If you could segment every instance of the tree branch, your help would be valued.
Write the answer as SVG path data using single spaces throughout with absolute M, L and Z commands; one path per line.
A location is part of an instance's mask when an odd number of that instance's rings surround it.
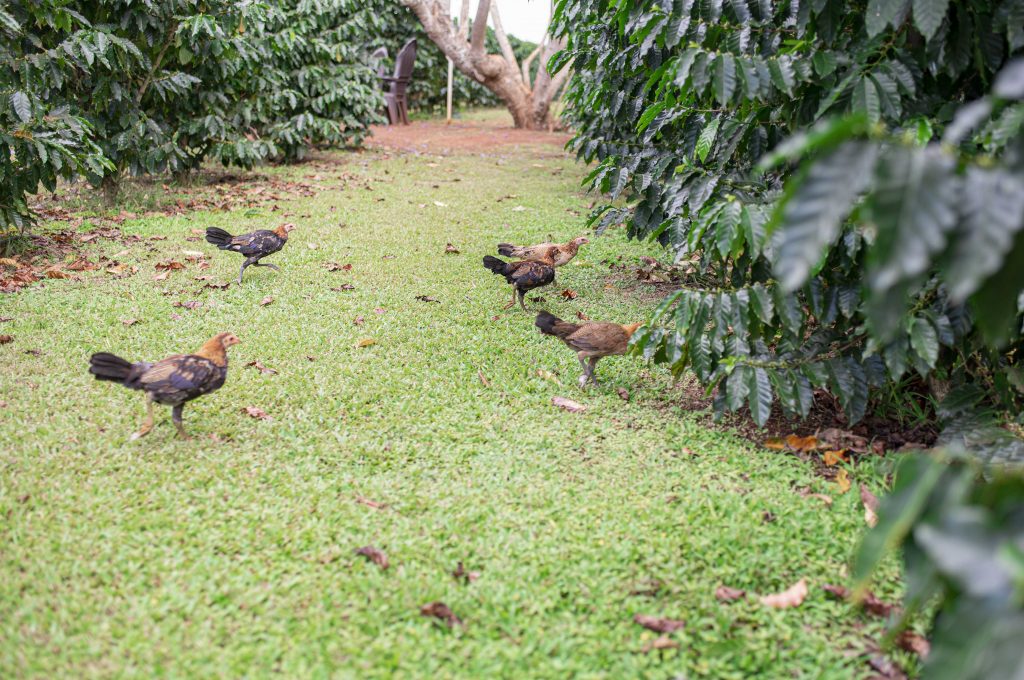
M 533 61 L 540 52 L 546 39 L 546 35 L 544 39 L 524 60 L 521 67 L 523 80 L 527 88 L 532 88 L 531 82 L 530 67 Z
M 499 13 L 498 5 L 495 3 L 491 5 L 490 13 L 496 37 L 504 57 L 508 63 L 514 74 L 519 75 L 519 65 L 513 49 L 503 28 Z
M 473 23 L 471 38 L 471 51 L 481 56 L 485 51 L 487 20 L 491 4 L 491 0 L 480 0 L 478 6 L 476 16 Z
M 459 36 L 464 39 L 466 38 L 468 31 L 468 18 L 469 14 L 470 0 L 462 0 L 459 22 Z

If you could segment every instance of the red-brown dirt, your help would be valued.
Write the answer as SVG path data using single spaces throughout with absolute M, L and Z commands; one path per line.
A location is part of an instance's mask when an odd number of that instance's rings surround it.
M 568 133 L 517 129 L 513 127 L 510 119 L 454 120 L 450 125 L 442 121 L 415 121 L 407 126 L 372 126 L 372 136 L 367 141 L 367 146 L 422 153 L 448 154 L 452 152 L 494 154 L 504 154 L 517 151 L 529 151 L 534 154 L 561 155 L 565 144 L 572 136 Z

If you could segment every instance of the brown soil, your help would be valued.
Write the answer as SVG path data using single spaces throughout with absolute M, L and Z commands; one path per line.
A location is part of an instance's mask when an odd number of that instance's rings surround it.
M 453 120 L 450 126 L 443 121 L 415 121 L 407 126 L 375 126 L 371 128 L 373 136 L 367 140 L 367 146 L 419 153 L 432 153 L 444 155 L 455 152 L 466 153 L 497 154 L 526 150 L 547 155 L 562 155 L 564 146 L 571 137 L 569 133 L 517 129 L 513 127 L 510 120 Z

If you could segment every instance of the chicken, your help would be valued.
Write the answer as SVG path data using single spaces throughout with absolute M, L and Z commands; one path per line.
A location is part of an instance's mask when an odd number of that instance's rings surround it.
M 525 310 L 524 297 L 526 292 L 552 283 L 555 279 L 555 269 L 550 263 L 525 261 L 513 262 L 506 262 L 498 258 L 489 255 L 483 257 L 483 266 L 497 275 L 504 276 L 507 282 L 513 285 L 513 295 L 512 300 L 505 308 L 510 307 L 515 304 L 517 293 L 521 307 Z
M 498 244 L 498 253 L 503 256 L 517 258 L 521 260 L 530 261 L 550 262 L 555 268 L 566 264 L 576 256 L 580 245 L 590 243 L 586 237 L 578 237 L 564 244 L 550 243 L 544 243 L 531 246 L 517 246 L 507 243 Z
M 261 262 L 261 259 L 281 250 L 287 242 L 289 232 L 295 228 L 293 224 L 284 224 L 272 230 L 260 230 L 245 234 L 234 236 L 220 228 L 211 227 L 206 230 L 206 241 L 223 250 L 229 250 L 240 253 L 246 257 L 239 272 L 238 283 L 241 284 L 244 271 L 249 265 L 270 267 L 276 271 L 280 271 L 276 265 Z
M 234 334 L 220 333 L 204 343 L 196 353 L 187 355 L 174 355 L 155 363 L 144 362 L 132 363 L 111 353 L 95 353 L 90 359 L 90 371 L 97 379 L 117 382 L 131 389 L 140 389 L 146 393 L 148 412 L 147 418 L 140 429 L 132 435 L 131 439 L 137 439 L 149 433 L 154 423 L 154 402 L 172 406 L 172 420 L 180 437 L 190 439 L 183 427 L 182 414 L 184 403 L 216 390 L 224 384 L 227 373 L 227 348 L 240 342 Z
M 564 321 L 545 311 L 540 311 L 537 316 L 535 324 L 543 334 L 557 337 L 577 353 L 577 357 L 584 372 L 579 381 L 580 389 L 584 387 L 589 379 L 595 385 L 599 385 L 593 374 L 598 361 L 601 357 L 626 354 L 630 338 L 642 324 L 624 324 L 593 322 L 577 324 Z

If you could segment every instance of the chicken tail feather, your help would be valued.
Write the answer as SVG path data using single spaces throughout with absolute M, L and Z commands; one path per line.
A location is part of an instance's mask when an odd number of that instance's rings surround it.
M 535 325 L 544 334 L 554 336 L 563 339 L 578 330 L 579 326 L 562 320 L 546 311 L 542 311 L 537 314 Z
M 217 246 L 219 249 L 227 249 L 230 245 L 233 236 L 225 230 L 215 227 L 209 227 L 206 231 L 206 241 Z
M 131 373 L 133 364 L 122 358 L 109 353 L 94 353 L 90 359 L 90 367 L 89 371 L 99 380 L 106 380 L 120 383 L 124 383 Z
M 511 257 L 515 256 L 515 252 L 518 248 L 514 245 L 509 243 L 500 243 L 497 247 L 497 252 L 501 255 L 507 257 Z
M 493 273 L 497 275 L 505 276 L 507 263 L 493 256 L 488 255 L 483 257 L 483 266 L 488 269 Z

